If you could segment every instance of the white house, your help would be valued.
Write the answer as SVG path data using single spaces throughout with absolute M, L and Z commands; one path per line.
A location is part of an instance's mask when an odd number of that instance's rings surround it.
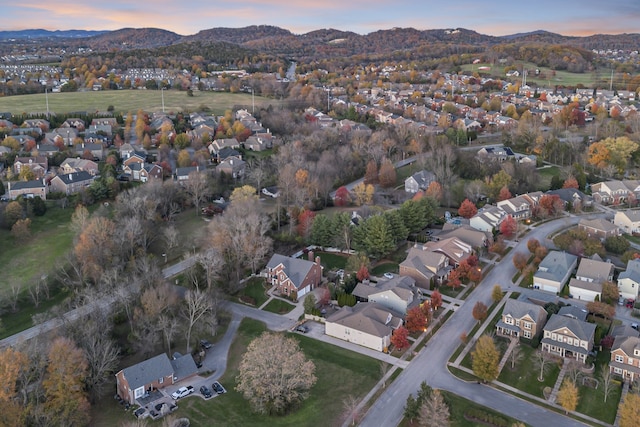
M 624 232 L 628 234 L 640 233 L 640 210 L 627 210 L 625 211 L 620 211 L 616 212 L 614 219 L 614 225 L 618 226 Z
M 492 232 L 498 228 L 507 215 L 504 210 L 496 206 L 486 205 L 477 212 L 470 220 L 470 226 L 477 230 L 488 232 Z
M 538 270 L 534 275 L 533 280 L 533 288 L 549 292 L 559 293 L 575 269 L 577 264 L 577 256 L 564 252 L 554 251 L 550 251 L 540 264 Z
M 633 259 L 628 261 L 627 266 L 625 271 L 620 273 L 617 280 L 618 288 L 620 296 L 626 299 L 631 299 L 636 300 L 638 296 L 638 289 L 640 286 L 640 259 Z
M 413 174 L 405 180 L 405 191 L 411 193 L 416 193 L 420 190 L 426 190 L 432 182 L 434 182 L 436 178 L 434 174 L 429 171 L 423 170 Z
M 582 258 L 576 273 L 576 278 L 572 279 L 569 284 L 569 292 L 574 298 L 587 301 L 594 301 L 596 297 L 601 300 L 602 287 L 602 283 L 613 279 L 614 266 L 611 262 L 606 262 L 596 259 Z

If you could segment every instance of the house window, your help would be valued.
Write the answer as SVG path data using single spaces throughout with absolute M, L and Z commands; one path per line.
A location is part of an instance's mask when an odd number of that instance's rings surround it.
M 573 343 L 573 342 L 572 338 L 569 338 L 565 340 L 567 343 L 567 344 L 572 345 Z
M 614 367 L 614 373 L 618 374 L 622 374 L 622 369 L 617 367 Z
M 164 380 L 164 377 L 160 377 L 158 381 L 159 384 L 163 384 Z
M 523 332 L 523 336 L 528 339 L 532 338 L 531 337 L 531 332 L 526 330 Z
M 510 317 L 506 317 L 505 319 L 505 323 L 511 325 L 513 324 L 513 319 Z
M 145 392 L 145 391 L 144 387 L 140 387 L 136 389 L 135 388 L 134 394 L 134 398 L 137 399 L 143 396 Z
M 624 357 L 620 355 L 616 355 L 615 357 L 615 361 L 620 363 L 624 363 Z
M 524 324 L 524 329 L 530 329 L 528 330 L 532 329 L 532 323 L 528 322 L 523 322 Z
M 628 359 L 628 364 L 633 365 L 634 363 L 633 359 L 631 358 Z
M 518 326 L 519 328 L 520 324 L 520 320 L 518 319 L 516 319 L 516 326 Z

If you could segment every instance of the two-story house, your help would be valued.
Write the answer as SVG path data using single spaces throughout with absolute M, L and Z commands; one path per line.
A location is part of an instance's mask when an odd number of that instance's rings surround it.
M 617 211 L 614 217 L 614 225 L 618 226 L 623 232 L 629 234 L 633 234 L 640 233 L 640 211 L 636 210 L 627 210 L 625 211 Z
M 605 281 L 609 281 L 613 280 L 614 265 L 609 262 L 605 262 L 598 259 L 582 258 L 580 262 L 576 273 L 576 277 L 571 279 L 569 283 L 569 293 L 576 299 L 588 301 L 594 301 L 597 297 L 600 301 L 602 290 L 602 285 Z
M 12 200 L 14 200 L 20 196 L 27 198 L 39 197 L 44 200 L 46 200 L 47 188 L 43 179 L 36 180 L 12 182 L 8 182 L 8 197 Z
M 426 170 L 422 170 L 415 173 L 409 177 L 405 181 L 405 191 L 409 193 L 416 193 L 420 190 L 426 190 L 432 182 L 434 182 L 436 179 L 435 175 L 431 172 Z
M 322 269 L 319 256 L 314 259 L 314 255 L 312 251 L 309 252 L 309 260 L 289 257 L 275 253 L 271 258 L 266 267 L 267 273 L 267 281 L 270 285 L 275 286 L 278 292 L 283 295 L 288 296 L 297 295 L 297 299 L 312 290 L 320 284 L 322 280 Z
M 498 229 L 500 225 L 507 215 L 505 211 L 496 206 L 489 205 L 485 205 L 471 218 L 469 223 L 471 227 L 478 230 L 488 232 L 492 232 Z
M 455 267 L 475 253 L 472 246 L 455 237 L 451 237 L 437 241 L 431 241 L 424 244 L 425 250 L 432 252 L 441 253 L 449 258 L 449 264 Z
M 89 186 L 93 181 L 95 177 L 85 171 L 55 176 L 50 183 L 50 191 L 63 193 L 67 195 L 78 193 Z
M 544 259 L 540 263 L 537 271 L 533 277 L 533 288 L 555 293 L 559 293 L 565 285 L 575 270 L 577 263 L 577 256 L 565 252 L 555 251 L 550 251 Z
M 606 204 L 621 204 L 626 202 L 630 193 L 629 189 L 620 181 L 614 181 L 610 181 L 595 183 L 591 186 L 592 196 L 597 203 Z
M 586 232 L 589 237 L 593 237 L 604 240 L 610 237 L 620 236 L 621 232 L 619 227 L 611 222 L 602 218 L 590 219 L 582 218 L 578 224 L 579 229 Z
M 98 164 L 92 160 L 77 158 L 66 158 L 59 167 L 58 174 L 67 174 L 84 171 L 95 177 L 98 173 Z
M 638 331 L 628 326 L 626 327 L 617 327 L 614 331 L 615 339 L 611 349 L 610 360 L 609 364 L 610 372 L 621 376 L 623 380 L 631 382 L 640 377 L 640 335 Z
M 246 162 L 238 156 L 233 156 L 227 158 L 220 162 L 216 169 L 219 173 L 223 173 L 228 176 L 234 179 L 242 179 L 245 174 Z
M 544 333 L 541 341 L 542 345 L 542 351 L 562 357 L 572 358 L 578 361 L 585 363 L 587 357 L 593 348 L 593 343 L 596 325 L 569 317 L 556 314 L 553 314 L 546 324 L 543 329 Z
M 352 293 L 359 301 L 366 302 L 376 302 L 383 306 L 399 313 L 405 315 L 409 308 L 419 303 L 417 292 L 414 279 L 408 276 L 394 276 L 393 278 L 383 282 L 375 284 L 369 281 L 358 283 Z
M 432 285 L 442 283 L 448 276 L 453 267 L 449 263 L 449 258 L 444 254 L 427 250 L 425 246 L 421 245 L 414 245 L 408 252 L 407 257 L 399 264 L 399 272 L 401 276 L 408 276 L 413 278 L 417 286 L 426 289 L 430 289 Z
M 532 339 L 542 332 L 542 329 L 546 322 L 547 318 L 547 313 L 542 306 L 514 299 L 508 299 L 503 309 L 501 318 L 496 325 L 496 329 L 499 334 L 525 338 L 526 339 Z
M 17 175 L 19 175 L 23 167 L 29 167 L 34 174 L 36 179 L 42 179 L 45 175 L 48 170 L 48 158 L 45 156 L 36 156 L 34 157 L 16 157 L 13 167 L 13 172 Z
M 631 299 L 636 300 L 638 296 L 638 290 L 640 287 L 640 259 L 632 259 L 627 262 L 626 270 L 620 273 L 617 280 L 619 295 L 626 300 Z
M 514 219 L 519 220 L 523 220 L 531 217 L 531 205 L 529 201 L 523 196 L 515 197 L 497 202 L 497 207 L 501 209 L 507 213 L 507 215 L 511 215 Z

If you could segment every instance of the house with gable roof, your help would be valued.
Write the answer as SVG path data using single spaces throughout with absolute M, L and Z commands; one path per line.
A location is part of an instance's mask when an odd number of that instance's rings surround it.
M 572 358 L 585 364 L 588 354 L 592 351 L 596 325 L 573 318 L 557 314 L 553 314 L 544 327 L 544 334 L 541 342 L 542 346 L 541 351 L 563 357 Z
M 507 215 L 511 215 L 514 219 L 519 220 L 523 220 L 531 217 L 532 206 L 528 199 L 523 196 L 517 196 L 515 197 L 497 202 L 497 207 L 505 211 Z
M 59 192 L 69 195 L 77 193 L 88 187 L 93 181 L 95 177 L 85 171 L 80 171 L 67 174 L 58 175 L 53 178 L 50 183 L 50 191 Z
M 640 210 L 626 210 L 624 211 L 617 211 L 614 217 L 613 224 L 619 227 L 624 233 L 631 234 L 640 233 Z
M 631 382 L 640 377 L 640 332 L 628 326 L 620 326 L 615 328 L 613 334 L 615 338 L 611 350 L 609 365 L 610 371 L 615 374 L 621 376 L 623 380 Z
M 606 204 L 621 204 L 626 202 L 631 192 L 621 181 L 614 180 L 604 182 L 594 183 L 591 187 L 592 197 L 597 203 Z
M 501 318 L 496 324 L 496 329 L 499 334 L 518 337 L 522 337 L 526 339 L 532 339 L 541 333 L 547 319 L 547 312 L 540 305 L 514 299 L 508 299 L 503 309 Z
M 275 286 L 278 292 L 283 295 L 290 296 L 294 294 L 299 298 L 312 290 L 320 284 L 322 280 L 322 267 L 320 263 L 320 257 L 314 257 L 313 251 L 308 252 L 309 260 L 294 258 L 278 254 L 274 254 L 266 265 L 267 281 L 270 285 Z
M 604 240 L 609 237 L 621 236 L 621 231 L 619 227 L 611 222 L 603 218 L 590 219 L 582 218 L 578 224 L 578 228 L 586 232 L 589 237 L 595 237 L 601 240 Z
M 43 200 L 46 200 L 47 188 L 42 178 L 38 180 L 24 181 L 12 182 L 10 181 L 7 183 L 8 187 L 7 191 L 9 199 L 14 200 L 20 196 L 27 197 L 25 198 L 39 197 Z
M 425 250 L 432 252 L 441 253 L 445 255 L 449 260 L 449 264 L 455 267 L 459 266 L 461 262 L 462 262 L 474 254 L 473 247 L 456 237 L 451 237 L 438 241 L 433 241 L 425 243 L 424 246 Z
M 550 251 L 544 259 L 540 263 L 537 271 L 533 277 L 533 288 L 555 293 L 559 293 L 575 270 L 577 263 L 577 256 L 565 252 L 555 251 Z
M 594 301 L 596 298 L 601 299 L 602 285 L 605 281 L 610 281 L 613 279 L 614 265 L 609 262 L 605 262 L 596 258 L 581 258 L 576 274 L 576 277 L 571 279 L 569 283 L 569 292 L 576 299 L 588 301 Z
M 87 172 L 93 176 L 98 175 L 98 164 L 92 160 L 77 158 L 67 158 L 61 164 L 58 172 L 61 174 L 66 174 L 83 171 Z
M 409 193 L 416 193 L 420 190 L 426 190 L 432 182 L 434 182 L 436 179 L 435 175 L 431 172 L 426 170 L 422 170 L 415 173 L 409 177 L 405 181 L 405 191 Z
M 326 318 L 325 325 L 325 334 L 339 339 L 379 351 L 384 351 L 388 349 L 393 331 L 403 324 L 401 315 L 375 302 L 357 304 L 353 307 L 345 306 Z
M 626 270 L 620 273 L 617 279 L 618 289 L 620 296 L 626 299 L 631 299 L 636 300 L 638 296 L 638 290 L 640 287 L 640 259 L 632 259 L 627 262 Z
M 160 389 L 197 374 L 197 367 L 191 354 L 184 355 L 174 360 L 170 360 L 167 354 L 163 353 L 151 358 L 137 364 L 123 369 L 115 374 L 116 378 L 117 394 L 124 400 L 130 404 L 134 404 L 136 400 L 144 397 L 146 393 L 153 390 Z
M 432 282 L 441 283 L 446 279 L 453 268 L 450 264 L 447 256 L 441 253 L 429 251 L 424 245 L 414 245 L 408 252 L 407 257 L 399 264 L 399 274 L 402 276 L 408 276 L 413 278 L 417 286 L 426 289 L 430 289 Z
M 359 283 L 357 285 L 352 293 L 359 300 L 365 302 L 376 302 L 385 307 L 401 314 L 405 316 L 409 308 L 419 304 L 418 292 L 415 286 L 415 281 L 412 277 L 406 276 L 394 276 L 393 278 L 376 284 L 368 281 Z
M 505 211 L 496 206 L 489 205 L 485 205 L 470 219 L 469 223 L 471 227 L 478 230 L 488 232 L 492 232 L 498 228 L 507 215 Z

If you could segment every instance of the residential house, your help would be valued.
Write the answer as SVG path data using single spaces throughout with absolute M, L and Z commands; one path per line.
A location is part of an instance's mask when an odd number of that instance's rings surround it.
M 213 160 L 219 163 L 223 161 L 228 158 L 233 157 L 242 158 L 241 153 L 235 149 L 227 147 L 225 147 L 218 151 Z
M 66 158 L 59 167 L 58 174 L 67 174 L 84 171 L 89 173 L 90 175 L 95 176 L 98 174 L 98 164 L 92 160 L 77 158 Z
M 484 205 L 470 220 L 469 225 L 477 230 L 488 232 L 492 232 L 498 229 L 500 225 L 507 215 L 505 211 L 496 206 L 488 205 Z
M 63 193 L 68 195 L 77 193 L 88 187 L 93 181 L 95 177 L 85 171 L 71 173 L 55 176 L 50 183 L 50 191 Z
M 622 235 L 619 227 L 611 222 L 602 218 L 592 219 L 593 220 L 582 218 L 578 224 L 578 228 L 586 232 L 589 237 L 595 237 L 604 240 L 609 237 L 613 237 Z
M 240 144 L 236 138 L 226 138 L 224 139 L 217 139 L 212 142 L 208 147 L 209 151 L 213 157 L 217 156 L 220 151 L 224 148 L 236 149 L 240 148 Z
M 144 397 L 146 393 L 158 389 L 160 389 L 197 374 L 197 368 L 194 360 L 191 354 L 185 355 L 174 360 L 170 360 L 166 354 L 162 353 L 152 358 L 121 370 L 115 374 L 116 378 L 117 394 L 124 400 L 130 404 L 135 404 L 137 399 Z
M 505 211 L 507 215 L 511 215 L 514 219 L 519 220 L 523 220 L 531 217 L 531 205 L 528 199 L 522 196 L 515 197 L 497 202 L 497 207 Z
M 425 289 L 430 289 L 432 284 L 441 283 L 448 278 L 449 273 L 453 268 L 449 262 L 449 258 L 442 253 L 429 251 L 424 245 L 414 245 L 408 252 L 407 257 L 399 264 L 399 275 L 412 277 L 415 281 L 416 285 Z
M 86 153 L 90 153 L 93 159 L 102 160 L 104 156 L 104 145 L 101 143 L 88 143 L 82 142 L 84 143 L 74 145 L 74 147 L 77 154 L 84 157 Z
M 135 163 L 140 164 L 144 164 L 146 160 L 146 156 L 140 154 L 135 152 L 128 154 L 128 156 L 123 160 L 123 167 L 127 167 L 130 166 Z
M 359 301 L 368 302 L 375 302 L 387 308 L 405 316 L 409 308 L 419 303 L 418 292 L 415 286 L 415 281 L 412 277 L 396 275 L 391 279 L 376 284 L 369 281 L 358 283 L 352 293 Z
M 80 132 L 84 132 L 86 124 L 85 124 L 84 120 L 77 118 L 67 118 L 60 126 L 60 128 L 72 128 L 76 129 Z
M 489 160 L 493 159 L 502 162 L 511 159 L 515 158 L 515 154 L 510 147 L 506 147 L 484 147 L 480 149 L 477 153 L 478 158 L 481 160 Z
M 60 149 L 56 145 L 43 143 L 41 144 L 37 144 L 35 148 L 31 151 L 32 156 L 36 156 L 41 155 L 46 156 L 48 159 L 60 151 Z
M 357 304 L 353 307 L 345 306 L 326 318 L 325 325 L 325 334 L 339 339 L 379 351 L 386 352 L 389 348 L 393 331 L 403 324 L 401 315 L 375 302 Z
M 561 316 L 565 316 L 582 321 L 586 321 L 588 315 L 588 311 L 586 309 L 579 307 L 575 305 L 565 305 L 560 308 L 557 314 Z
M 611 372 L 622 377 L 623 380 L 631 382 L 640 377 L 640 333 L 636 330 L 630 327 L 614 328 L 614 342 L 611 349 L 609 367 Z
M 37 179 L 42 179 L 45 175 L 48 170 L 48 158 L 45 156 L 37 156 L 33 157 L 16 157 L 13 167 L 13 171 L 15 175 L 19 175 L 22 168 L 26 166 L 29 167 L 34 174 Z
M 578 361 L 585 363 L 587 357 L 593 348 L 593 343 L 596 326 L 597 325 L 569 317 L 556 314 L 553 314 L 544 327 L 544 334 L 541 341 L 542 345 L 542 351 L 562 357 L 572 358 Z
M 246 150 L 255 151 L 263 151 L 269 149 L 273 147 L 273 139 L 269 137 L 260 137 L 253 135 L 247 138 L 243 145 Z
M 617 226 L 625 233 L 629 234 L 633 234 L 640 233 L 640 210 L 626 210 L 624 211 L 617 211 L 614 217 L 613 224 Z
M 433 240 L 441 240 L 453 237 L 455 237 L 474 248 L 476 251 L 481 248 L 488 248 L 493 242 L 493 235 L 489 232 L 477 230 L 468 225 L 457 225 L 450 223 L 445 223 L 441 231 L 436 234 L 434 233 Z
M 27 198 L 39 197 L 44 200 L 46 200 L 47 188 L 42 178 L 38 180 L 24 181 L 13 182 L 9 181 L 7 184 L 8 188 L 7 194 L 10 199 L 14 200 L 20 196 Z
M 135 150 L 133 146 L 129 143 L 124 143 L 118 149 L 120 156 L 121 159 L 125 160 L 135 153 Z
M 424 244 L 425 250 L 432 252 L 441 253 L 449 258 L 449 264 L 456 267 L 474 253 L 473 249 L 470 245 L 455 237 L 452 237 L 437 241 L 431 241 Z
M 28 119 L 23 122 L 22 127 L 25 128 L 38 128 L 43 132 L 47 132 L 50 128 L 50 122 L 44 119 Z
M 424 170 L 415 173 L 409 177 L 405 180 L 405 191 L 409 193 L 416 193 L 420 190 L 426 190 L 432 182 L 436 180 L 435 176 L 432 172 Z
M 309 260 L 289 257 L 275 253 L 271 258 L 266 267 L 267 273 L 267 282 L 275 287 L 280 294 L 287 296 L 292 296 L 299 298 L 312 290 L 320 284 L 322 280 L 322 268 L 319 257 L 313 258 L 313 251 L 308 252 Z
M 600 301 L 602 290 L 602 282 L 613 280 L 614 265 L 609 262 L 604 262 L 597 259 L 581 258 L 576 274 L 576 278 L 572 278 L 569 283 L 569 293 L 576 299 L 588 301 L 594 301 L 597 297 Z
M 508 299 L 502 311 L 501 318 L 496 325 L 496 331 L 500 334 L 518 337 L 522 337 L 526 339 L 532 339 L 542 332 L 542 329 L 546 322 L 547 318 L 547 312 L 540 305 L 514 299 Z
M 137 181 L 145 183 L 151 180 L 163 180 L 163 172 L 162 167 L 157 164 L 144 163 L 136 162 L 132 162 L 123 166 L 123 173 L 133 181 Z
M 638 296 L 638 290 L 640 287 L 640 259 L 632 259 L 627 262 L 626 270 L 619 274 L 617 280 L 619 295 L 625 299 L 629 299 L 636 300 Z
M 555 251 L 550 251 L 544 259 L 540 263 L 537 271 L 533 277 L 533 288 L 555 293 L 559 293 L 567 282 L 575 270 L 577 265 L 577 256 L 565 252 Z
M 179 184 L 186 183 L 189 179 L 190 174 L 194 172 L 200 172 L 200 170 L 199 166 L 191 166 L 189 167 L 180 167 L 176 168 L 175 175 L 176 179 Z
M 220 162 L 216 169 L 220 173 L 224 173 L 229 176 L 235 179 L 239 179 L 243 178 L 245 174 L 246 162 L 239 157 L 233 156 L 227 158 Z
M 606 204 L 621 204 L 626 202 L 631 192 L 629 190 L 621 181 L 613 180 L 615 181 L 610 181 L 595 183 L 591 186 L 592 197 L 597 203 Z
M 59 128 L 45 134 L 45 140 L 51 141 L 53 143 L 61 142 L 68 147 L 73 146 L 75 141 L 78 136 L 78 131 L 74 128 L 67 128 L 63 129 Z

